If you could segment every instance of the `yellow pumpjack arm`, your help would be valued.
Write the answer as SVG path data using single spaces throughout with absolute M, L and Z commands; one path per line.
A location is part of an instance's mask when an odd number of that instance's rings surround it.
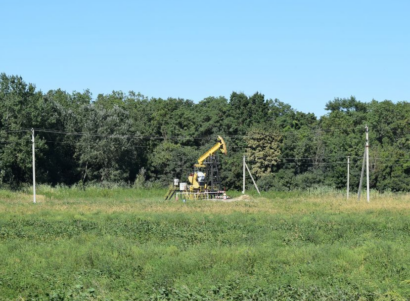
M 227 149 L 226 144 L 222 137 L 220 136 L 218 136 L 217 140 L 218 142 L 210 149 L 199 158 L 197 164 L 195 164 L 195 167 L 205 167 L 205 165 L 203 163 L 206 159 L 214 154 L 220 149 L 223 154 L 227 154 Z

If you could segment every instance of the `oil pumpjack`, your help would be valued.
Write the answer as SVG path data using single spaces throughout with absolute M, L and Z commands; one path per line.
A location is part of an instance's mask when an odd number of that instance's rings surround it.
M 217 143 L 202 155 L 199 157 L 198 161 L 194 166 L 194 170 L 188 177 L 188 183 L 179 182 L 179 179 L 174 179 L 173 183 L 170 186 L 164 200 L 170 200 L 175 194 L 177 199 L 180 197 L 184 199 L 222 199 L 226 198 L 226 193 L 222 190 L 218 167 L 218 159 L 217 152 L 220 151 L 226 155 L 227 151 L 226 143 L 221 136 L 218 136 Z

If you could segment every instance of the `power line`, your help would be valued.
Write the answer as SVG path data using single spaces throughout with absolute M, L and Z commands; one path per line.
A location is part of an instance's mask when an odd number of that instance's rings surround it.
M 38 132 L 54 134 L 70 135 L 79 136 L 101 137 L 108 138 L 134 138 L 152 140 L 212 140 L 212 136 L 210 135 L 200 137 L 186 136 L 165 136 L 143 135 L 121 135 L 115 134 L 111 135 L 107 134 L 102 134 L 87 132 L 69 132 L 60 130 L 37 128 L 35 128 L 35 131 Z M 227 138 L 243 138 L 241 139 L 250 138 L 259 138 L 254 135 L 230 135 L 224 134 L 223 136 Z M 342 129 L 345 130 L 345 128 L 327 129 L 314 129 L 310 128 L 309 130 L 316 132 L 332 132 L 337 131 Z M 23 129 L 17 130 L 2 130 L 3 132 L 10 133 L 28 132 L 32 129 Z M 303 128 L 298 130 L 294 130 L 296 134 L 299 131 L 303 131 Z M 396 137 L 396 141 L 401 138 L 402 137 Z
M 7 133 L 12 133 L 25 132 L 29 132 L 32 130 L 30 129 L 22 129 L 18 130 L 0 130 Z
M 170 139 L 193 140 L 199 139 L 202 140 L 207 139 L 211 140 L 211 136 L 196 137 L 188 136 L 170 136 L 166 137 L 162 136 L 154 136 L 132 135 L 108 135 L 86 132 L 70 132 L 51 129 L 44 129 L 38 128 L 34 130 L 37 132 L 54 134 L 78 136 L 94 137 L 114 139 L 136 139 L 143 140 L 147 139 L 152 140 L 165 140 Z M 279 158 L 280 160 L 291 161 L 289 160 L 300 161 L 312 161 L 317 160 L 345 158 L 348 155 L 342 155 L 338 156 L 332 156 L 316 158 L 308 157 L 297 157 Z M 42 142 L 60 144 L 72 144 L 72 142 L 64 141 L 40 140 Z M 19 130 L 3 130 L 3 132 L 10 133 L 16 133 L 27 132 L 31 129 L 21 129 Z M 225 137 L 232 138 L 249 138 L 255 136 L 243 135 L 224 135 Z M 336 162 L 332 163 L 320 162 L 313 162 L 309 164 L 346 164 L 343 162 Z M 243 149 L 247 146 L 231 145 L 230 149 Z M 1 140 L 1 143 L 5 144 L 10 143 L 20 143 L 17 141 L 5 140 Z M 392 158 L 372 157 L 371 160 L 388 160 Z M 139 144 L 132 147 L 143 148 L 151 147 L 151 145 L 143 145 Z M 410 161 L 410 159 L 395 159 L 392 161 Z M 362 157 L 360 156 L 350 156 L 353 159 Z M 293 162 L 296 163 L 300 165 L 300 162 Z M 280 162 L 283 164 L 286 162 Z
M 92 134 L 88 132 L 69 132 L 47 129 L 36 129 L 37 132 L 57 134 L 67 135 L 86 136 L 94 137 L 116 139 L 114 138 L 121 139 L 147 138 L 152 139 L 167 139 L 171 138 L 178 139 L 205 139 L 187 136 L 174 136 L 168 137 L 152 136 L 130 135 L 112 135 Z M 306 157 L 289 157 L 287 158 L 279 158 L 280 160 L 309 161 L 318 160 L 318 158 Z M 41 140 L 39 141 L 49 143 L 69 144 L 73 144 L 71 142 L 63 141 Z M 330 159 L 344 158 L 348 156 L 339 155 L 341 156 L 336 156 L 320 157 L 320 160 L 327 159 L 332 158 Z M 11 130 L 5 131 L 11 133 L 28 132 L 28 129 L 23 129 L 19 130 Z M 371 160 L 388 160 L 392 158 L 372 157 Z M 10 143 L 19 143 L 18 141 L 4 140 L 0 141 L 5 144 Z M 243 149 L 247 146 L 239 146 L 231 145 L 230 148 Z M 142 148 L 146 148 L 152 145 L 134 145 L 134 147 Z M 410 161 L 410 159 L 396 159 L 396 158 L 392 161 Z M 332 164 L 334 163 L 314 162 L 312 163 L 319 164 Z M 350 156 L 351 159 L 357 158 L 361 159 L 361 156 Z M 227 137 L 248 137 L 250 136 L 239 136 L 237 135 L 233 136 Z M 339 164 L 344 164 L 344 162 L 340 162 Z M 299 164 L 299 162 L 294 162 Z M 211 136 L 207 136 L 208 138 Z

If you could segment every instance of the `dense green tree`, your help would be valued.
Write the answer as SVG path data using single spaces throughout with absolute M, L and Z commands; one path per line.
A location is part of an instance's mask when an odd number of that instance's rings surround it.
M 44 115 L 46 104 L 44 103 L 42 93 L 37 91 L 34 85 L 25 83 L 21 77 L 17 76 L 7 76 L 1 73 L 0 78 L 0 122 L 1 126 L 0 137 L 2 144 L 0 151 L 0 172 L 1 182 L 13 185 L 18 185 L 23 182 L 29 182 L 31 178 L 32 157 L 31 150 L 31 128 L 42 127 L 46 119 Z M 40 138 L 36 140 L 36 147 L 38 151 L 38 156 L 42 157 L 42 151 L 47 147 L 44 140 Z
M 208 97 L 203 100 L 196 105 L 194 114 L 195 118 L 195 123 L 197 127 L 195 133 L 197 137 L 214 137 L 218 135 L 223 135 L 229 132 L 230 125 L 232 120 L 228 118 L 229 107 L 227 99 L 223 97 Z
M 149 169 L 151 178 L 158 180 L 161 185 L 168 185 L 173 178 L 177 178 L 181 180 L 181 182 L 187 182 L 188 175 L 193 171 L 193 166 L 199 156 L 199 152 L 192 147 L 186 146 L 185 147 L 171 142 L 164 141 L 156 147 L 153 153 L 149 157 Z
M 36 90 L 35 85 L 25 83 L 21 77 L 0 74 L 0 183 L 15 186 L 31 182 L 31 129 L 35 128 L 37 181 L 54 185 L 94 182 L 137 183 L 138 188 L 151 183 L 166 185 L 175 177 L 185 180 L 198 157 L 213 145 L 217 136 L 221 134 L 228 146 L 228 156 L 219 156 L 223 185 L 227 188 L 241 189 L 242 157 L 245 153 L 262 189 L 291 190 L 322 186 L 328 186 L 344 189 L 346 182 L 346 157 L 350 155 L 351 165 L 350 189 L 357 189 L 362 164 L 365 141 L 365 125 L 369 127 L 371 187 L 379 190 L 410 191 L 410 106 L 408 102 L 377 101 L 361 102 L 352 96 L 348 98 L 336 98 L 326 104 L 327 115 L 317 118 L 314 114 L 300 112 L 277 99 L 266 99 L 261 92 L 248 96 L 243 93 L 233 92 L 228 99 L 221 97 L 208 97 L 198 103 L 180 98 L 149 98 L 139 93 L 116 91 L 106 94 L 100 94 L 94 99 L 90 91 L 68 93 L 59 89 L 45 93 Z M 138 173 L 140 178 L 135 182 Z
M 410 107 L 408 103 L 402 102 L 395 104 L 387 100 L 380 102 L 373 100 L 369 105 L 368 123 L 371 130 L 371 149 L 370 147 L 372 174 L 371 181 L 372 187 L 376 188 L 380 190 L 405 191 L 409 191 L 410 187 L 410 170 L 409 166 L 410 160 Z
M 83 93 L 76 92 L 69 94 L 59 89 L 54 91 L 49 91 L 44 97 L 43 117 L 45 118 L 42 128 L 37 131 L 37 136 L 42 138 L 47 142 L 47 147 L 43 152 L 43 156 L 38 159 L 38 179 L 54 185 L 59 183 L 72 184 L 76 183 L 80 177 L 79 164 L 74 155 L 77 141 L 79 137 L 70 133 L 82 132 L 81 121 L 82 108 L 90 103 L 91 99 L 91 94 L 88 90 Z
M 253 128 L 249 130 L 245 139 L 247 146 L 246 151 L 246 155 L 248 159 L 251 163 L 251 172 L 258 178 L 265 176 L 272 173 L 272 167 L 279 162 L 280 152 L 281 137 L 279 133 L 274 129 L 268 129 L 258 127 L 260 128 Z
M 366 113 L 367 111 L 367 106 L 366 104 L 359 101 L 353 96 L 349 97 L 351 98 L 336 98 L 332 101 L 330 101 L 326 104 L 325 109 L 331 112 L 342 112 L 346 113 L 355 112 L 362 112 Z
M 270 102 L 266 101 L 264 95 L 257 93 L 249 97 L 243 93 L 239 93 L 233 92 L 230 97 L 229 106 L 228 117 L 230 117 L 231 125 L 229 130 L 229 134 L 245 134 L 249 128 L 253 126 L 258 124 L 262 124 L 268 119 L 269 103 Z
M 82 126 L 82 134 L 76 145 L 76 151 L 75 155 L 78 159 L 81 172 L 81 180 L 84 182 L 88 181 L 113 182 L 133 182 L 138 171 L 138 154 L 137 147 L 141 141 L 140 133 L 132 131 L 133 127 L 128 112 L 115 105 L 110 111 L 92 104 L 83 107 Z

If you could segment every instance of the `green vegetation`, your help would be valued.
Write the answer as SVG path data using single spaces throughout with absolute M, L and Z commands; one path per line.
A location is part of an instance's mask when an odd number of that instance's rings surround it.
M 145 190 L 117 188 L 72 188 L 39 186 L 38 204 L 32 204 L 30 193 L 0 190 L 0 300 L 244 300 L 407 300 L 410 296 L 410 241 L 408 237 L 410 226 L 410 196 L 372 193 L 372 203 L 359 202 L 354 198 L 348 200 L 338 191 L 311 190 L 310 192 L 268 192 L 233 202 L 194 201 L 182 202 L 161 200 L 165 190 Z
M 198 157 L 214 143 L 217 135 L 221 135 L 228 144 L 228 156 L 221 156 L 221 178 L 223 185 L 229 189 L 241 189 L 242 155 L 248 153 L 248 161 L 262 190 L 284 191 L 315 188 L 325 186 L 342 190 L 346 185 L 346 157 L 351 156 L 351 171 L 350 184 L 352 189 L 358 186 L 365 141 L 365 124 L 370 128 L 370 174 L 371 187 L 380 191 L 410 191 L 410 107 L 408 101 L 394 103 L 388 100 L 365 103 L 353 98 L 337 98 L 327 103 L 326 108 L 329 113 L 319 118 L 312 114 L 300 112 L 276 99 L 268 99 L 261 93 L 248 96 L 234 91 L 228 99 L 221 97 L 209 97 L 196 103 L 190 100 L 171 98 L 166 99 L 146 97 L 138 93 L 114 91 L 110 94 L 93 97 L 90 91 L 68 93 L 59 89 L 46 92 L 36 91 L 34 84 L 26 84 L 21 77 L 0 74 L 0 187 L 20 188 L 31 181 L 31 128 L 36 128 L 37 183 L 53 185 L 113 185 L 155 188 L 167 186 L 173 178 L 186 179 Z

